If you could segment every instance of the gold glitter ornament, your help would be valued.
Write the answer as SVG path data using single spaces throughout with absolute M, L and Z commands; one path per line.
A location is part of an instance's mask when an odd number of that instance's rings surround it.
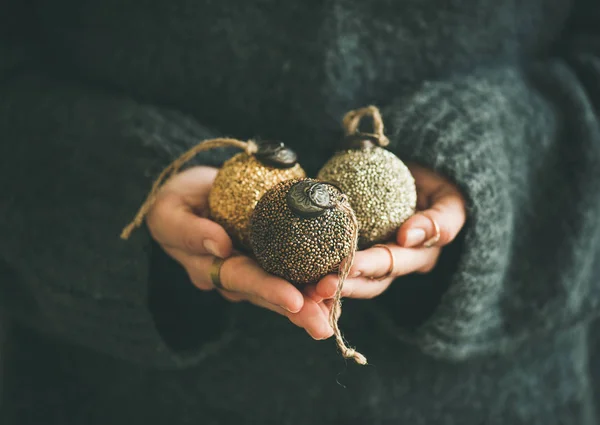
M 358 232 L 358 223 L 345 195 L 334 185 L 309 178 L 286 180 L 267 191 L 257 204 L 251 217 L 250 236 L 252 250 L 256 259 L 264 270 L 299 285 L 316 283 L 328 273 L 338 272 L 339 281 L 329 318 L 338 346 L 344 357 L 353 359 L 360 364 L 366 364 L 366 357 L 345 345 L 337 323 L 341 308 L 341 292 L 353 262 L 357 244 Z
M 210 217 L 224 228 L 231 237 L 236 245 L 250 249 L 250 217 L 256 205 L 265 192 L 279 183 L 286 180 L 305 177 L 305 172 L 298 163 L 294 160 L 290 168 L 290 161 L 283 164 L 273 161 L 265 161 L 263 156 L 259 154 L 254 155 L 243 152 L 236 155 L 224 163 L 216 177 L 209 195 L 209 203 Z M 278 145 L 282 149 L 287 149 L 282 145 Z
M 249 221 L 253 208 L 264 193 L 279 182 L 292 178 L 304 177 L 305 173 L 298 163 L 296 154 L 282 143 L 257 143 L 251 140 L 246 142 L 228 138 L 220 138 L 203 141 L 186 152 L 165 168 L 154 183 L 148 196 L 132 222 L 122 230 L 121 238 L 127 239 L 135 228 L 141 225 L 145 216 L 156 200 L 159 191 L 165 181 L 177 173 L 183 165 L 200 152 L 220 147 L 237 147 L 244 151 L 227 160 L 217 174 L 209 195 L 209 207 L 211 219 L 223 226 L 238 247 L 249 249 Z
M 318 179 L 335 183 L 347 195 L 354 210 L 360 227 L 358 245 L 360 249 L 393 239 L 401 224 L 415 213 L 417 194 L 414 179 L 406 165 L 395 155 L 384 148 L 389 142 L 383 131 L 383 123 L 378 108 L 371 106 L 349 112 L 344 118 L 344 124 L 346 135 L 345 141 L 347 148 L 336 153 L 322 168 L 317 175 Z M 368 114 L 373 118 L 374 133 L 364 133 L 358 132 L 359 121 Z

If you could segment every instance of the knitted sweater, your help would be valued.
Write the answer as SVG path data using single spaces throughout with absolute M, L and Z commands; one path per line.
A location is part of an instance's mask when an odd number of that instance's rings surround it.
M 495 1 L 491 0 L 344 0 L 289 2 L 270 0 L 169 1 L 3 0 L 0 12 L 0 172 L 0 304 L 16 324 L 7 367 L 13 373 L 4 386 L 14 423 L 107 424 L 502 424 L 594 424 L 588 334 L 600 304 L 600 35 L 598 0 Z M 350 341 L 369 357 L 370 366 L 361 367 L 343 362 L 330 340 L 316 342 L 282 318 L 248 304 L 228 304 L 217 295 L 196 290 L 181 269 L 160 250 L 143 229 L 125 243 L 117 237 L 143 199 L 159 169 L 201 139 L 218 135 L 282 140 L 294 148 L 311 176 L 331 155 L 340 136 L 340 119 L 347 110 L 369 104 L 382 107 L 392 150 L 404 160 L 423 164 L 457 183 L 468 201 L 468 221 L 458 240 L 444 249 L 438 266 L 430 274 L 402 277 L 375 301 L 346 300 L 340 325 Z M 225 149 L 200 155 L 196 163 L 218 166 L 233 153 Z

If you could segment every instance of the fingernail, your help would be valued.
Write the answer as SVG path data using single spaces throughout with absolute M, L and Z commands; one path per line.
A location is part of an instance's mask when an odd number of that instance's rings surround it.
M 332 330 L 330 326 L 326 336 L 323 337 L 319 340 L 325 340 L 330 338 L 334 334 L 333 329 Z
M 328 338 L 317 338 L 314 336 L 308 331 L 307 332 L 312 339 L 313 337 L 313 339 L 318 341 L 323 340 Z
M 288 308 L 282 305 L 277 305 L 281 308 L 291 313 L 297 313 L 298 311 L 295 312 Z
M 424 229 L 418 228 L 408 230 L 407 235 L 406 241 L 404 245 L 406 247 L 413 247 L 421 244 L 425 241 L 426 237 L 426 233 Z
M 360 271 L 356 271 L 349 276 L 351 278 L 356 278 L 361 276 L 362 272 Z
M 222 258 L 222 256 L 219 252 L 217 245 L 214 241 L 207 239 L 203 240 L 203 245 L 206 251 L 213 255 L 217 257 Z

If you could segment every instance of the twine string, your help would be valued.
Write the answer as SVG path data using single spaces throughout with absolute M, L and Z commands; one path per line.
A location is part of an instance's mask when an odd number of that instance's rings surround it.
M 195 157 L 198 153 L 216 148 L 229 146 L 240 148 L 250 155 L 256 153 L 258 149 L 258 145 L 252 140 L 245 142 L 231 138 L 217 138 L 203 141 L 193 147 L 176 159 L 163 170 L 153 183 L 152 187 L 149 193 L 133 219 L 122 231 L 120 237 L 125 240 L 129 238 L 133 231 L 141 225 L 144 219 L 156 201 L 159 192 L 163 185 L 181 169 L 181 167 Z
M 349 253 L 340 266 L 338 273 L 338 285 L 333 300 L 332 308 L 329 317 L 329 321 L 334 333 L 335 339 L 338 347 L 342 354 L 346 358 L 352 358 L 357 363 L 361 365 L 367 364 L 367 358 L 353 348 L 349 347 L 343 337 L 338 324 L 338 321 L 341 314 L 341 295 L 345 281 L 353 264 L 357 248 L 359 225 L 355 214 L 349 203 L 346 195 L 342 195 L 336 206 L 343 210 L 351 220 L 351 245 Z

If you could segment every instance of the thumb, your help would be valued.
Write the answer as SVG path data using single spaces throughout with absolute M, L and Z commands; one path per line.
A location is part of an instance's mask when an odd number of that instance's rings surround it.
M 410 218 L 402 225 L 397 234 L 397 241 L 400 246 L 407 247 L 413 247 L 422 246 L 429 247 L 434 246 L 441 247 L 453 241 L 463 227 L 466 220 L 466 211 L 464 199 L 458 191 L 451 186 L 448 186 L 442 190 L 437 192 L 431 200 L 431 207 L 417 213 Z
M 169 196 L 162 199 L 147 218 L 147 223 L 153 238 L 162 245 L 182 251 L 189 255 L 212 255 L 223 258 L 230 256 L 232 251 L 232 241 L 223 227 L 211 220 L 198 216 L 189 208 L 181 203 L 181 199 L 177 196 Z

